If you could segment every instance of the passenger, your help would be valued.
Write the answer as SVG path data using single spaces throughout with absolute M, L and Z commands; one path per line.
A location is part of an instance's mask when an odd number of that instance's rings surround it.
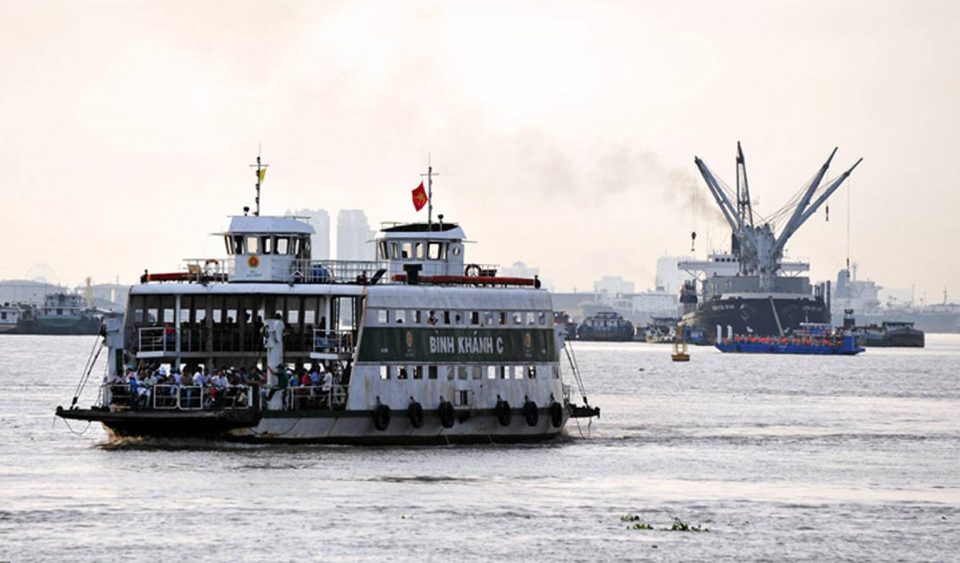
M 127 384 L 128 382 L 130 393 L 130 407 L 135 410 L 138 410 L 140 402 L 139 400 L 140 388 L 136 371 L 131 371 L 128 375 Z
M 310 381 L 311 386 L 319 386 L 323 379 L 317 366 L 315 364 L 309 375 Z
M 312 381 L 309 374 L 305 371 L 303 371 L 300 377 L 300 386 L 308 387 L 312 385 Z
M 436 325 L 438 323 L 438 319 L 436 316 L 434 311 L 430 311 L 429 314 L 427 323 L 432 326 L 432 325 Z

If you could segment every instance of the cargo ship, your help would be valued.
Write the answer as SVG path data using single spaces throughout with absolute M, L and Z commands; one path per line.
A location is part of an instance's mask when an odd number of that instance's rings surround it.
M 765 218 L 753 209 L 742 148 L 738 142 L 736 162 L 737 174 L 736 191 L 732 194 L 699 157 L 695 157 L 695 163 L 708 188 L 731 229 L 731 252 L 710 254 L 706 261 L 688 260 L 679 262 L 678 266 L 695 278 L 695 283 L 684 286 L 681 302 L 687 310 L 680 323 L 691 329 L 703 331 L 708 342 L 715 342 L 718 337 L 716 326 L 731 326 L 736 334 L 784 337 L 798 330 L 802 323 L 830 323 L 828 285 L 813 286 L 805 274 L 809 269 L 809 263 L 784 260 L 785 245 L 792 235 L 826 203 L 863 159 L 858 160 L 835 179 L 823 181 L 837 150 L 833 151 L 808 184 L 788 204 Z

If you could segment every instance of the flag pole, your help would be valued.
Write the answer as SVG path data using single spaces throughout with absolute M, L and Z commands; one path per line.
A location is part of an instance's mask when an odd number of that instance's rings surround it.
M 425 174 L 420 174 L 427 177 L 428 203 L 428 226 L 429 230 L 432 230 L 432 177 L 440 174 L 434 174 L 432 171 L 431 156 L 428 152 L 428 172 Z
M 254 216 L 259 216 L 260 212 L 260 196 L 261 184 L 263 177 L 262 171 L 264 171 L 270 165 L 266 164 L 261 165 L 261 148 L 258 144 L 258 154 L 256 158 L 256 164 L 250 166 L 255 168 L 255 173 L 257 180 L 255 185 L 256 191 L 256 196 L 255 201 L 256 205 L 254 213 Z

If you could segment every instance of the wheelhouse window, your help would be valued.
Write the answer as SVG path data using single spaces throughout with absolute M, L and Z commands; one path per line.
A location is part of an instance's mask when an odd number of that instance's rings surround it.
M 288 255 L 291 247 L 289 237 L 277 237 L 276 242 L 275 253 L 281 255 Z
M 428 245 L 427 257 L 431 260 L 442 260 L 446 258 L 446 251 L 445 253 L 446 245 L 439 242 L 429 242 Z
M 246 239 L 246 254 L 259 254 L 259 241 L 258 237 L 254 236 L 247 236 Z

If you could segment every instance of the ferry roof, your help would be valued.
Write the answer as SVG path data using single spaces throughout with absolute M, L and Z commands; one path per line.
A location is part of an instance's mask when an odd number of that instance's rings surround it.
M 299 295 L 361 295 L 365 286 L 350 284 L 296 284 L 292 285 L 281 283 L 221 283 L 204 284 L 198 283 L 150 283 L 135 285 L 131 288 L 130 295 L 202 295 L 206 294 L 221 295 L 276 294 Z
M 383 238 L 398 239 L 410 238 L 415 239 L 448 240 L 461 240 L 466 237 L 461 227 L 455 223 L 435 223 L 422 223 L 394 224 L 390 226 L 383 226 L 380 230 Z
M 314 227 L 305 222 L 293 217 L 267 216 L 232 216 L 228 231 L 220 234 L 298 234 L 309 235 L 315 233 Z

